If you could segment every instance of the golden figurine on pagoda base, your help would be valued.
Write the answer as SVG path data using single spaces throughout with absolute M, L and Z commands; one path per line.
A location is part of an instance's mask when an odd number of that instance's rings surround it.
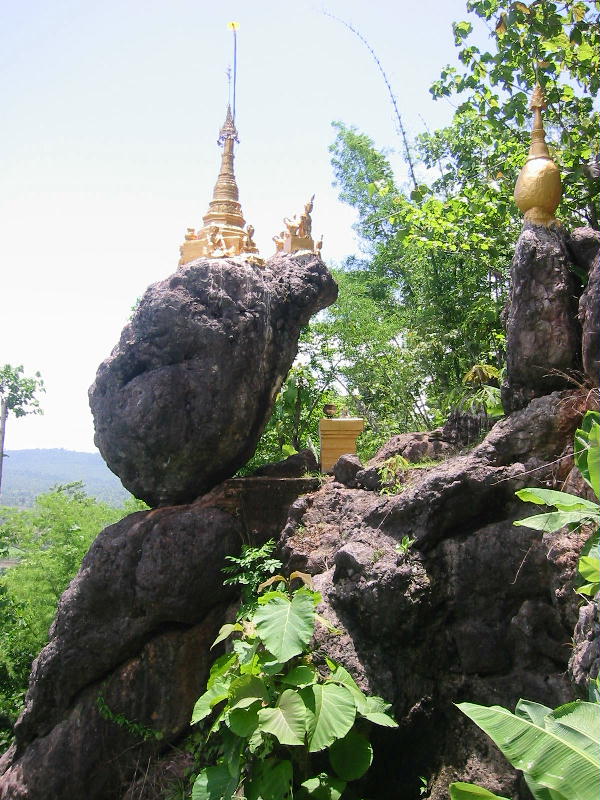
M 519 175 L 514 192 L 515 202 L 525 216 L 525 220 L 534 224 L 549 226 L 553 224 L 559 224 L 554 215 L 561 198 L 562 190 L 560 172 L 551 157 L 546 143 L 541 111 L 547 107 L 541 84 L 536 84 L 529 107 L 534 111 L 534 117 L 531 135 L 531 143 L 527 160 Z
M 311 215 L 314 205 L 314 194 L 309 201 L 305 204 L 304 211 L 299 218 L 295 215 L 291 218 L 286 217 L 283 221 L 287 230 L 282 232 L 277 236 L 273 237 L 276 247 L 276 252 L 282 252 L 287 254 L 296 252 L 300 250 L 306 250 L 314 252 L 315 248 L 315 244 L 312 236 L 312 220 Z
M 263 262 L 257 257 L 258 249 L 254 240 L 254 227 L 245 223 L 239 201 L 239 193 L 234 172 L 234 143 L 239 141 L 230 106 L 228 108 L 226 118 L 219 135 L 218 144 L 223 146 L 220 170 L 207 213 L 203 218 L 204 226 L 196 232 L 194 228 L 188 228 L 181 246 L 179 267 L 201 257 L 212 258 L 222 258 L 250 254 L 252 263 L 259 264 Z

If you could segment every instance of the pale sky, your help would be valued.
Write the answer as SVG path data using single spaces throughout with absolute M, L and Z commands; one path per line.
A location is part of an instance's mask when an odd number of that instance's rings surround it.
M 0 127 L 0 336 L 0 363 L 23 364 L 28 375 L 39 369 L 46 383 L 42 417 L 8 418 L 6 449 L 59 447 L 93 452 L 93 425 L 86 394 L 100 362 L 110 354 L 135 302 L 149 284 L 166 277 L 177 268 L 178 250 L 187 226 L 199 227 L 212 193 L 220 159 L 216 139 L 225 115 L 232 37 L 226 22 L 238 20 L 237 146 L 236 171 L 244 217 L 254 225 L 262 256 L 272 255 L 271 237 L 281 230 L 283 217 L 299 212 L 314 192 L 313 232 L 324 235 L 323 259 L 334 265 L 358 250 L 351 210 L 338 201 L 327 149 L 334 138 L 330 122 L 340 120 L 370 135 L 379 147 L 401 151 L 387 89 L 367 49 L 351 32 L 322 13 L 324 8 L 355 26 L 373 47 L 387 72 L 410 135 L 449 123 L 454 108 L 446 101 L 433 102 L 427 89 L 446 63 L 457 61 L 450 23 L 467 18 L 464 0 L 328 0 L 327 6 L 302 1 L 262 0 L 222 4 L 179 0 L 105 0 L 101 3 L 67 0 L 0 1 L 0 93 L 3 115 Z M 401 181 L 406 173 L 399 154 L 389 155 Z

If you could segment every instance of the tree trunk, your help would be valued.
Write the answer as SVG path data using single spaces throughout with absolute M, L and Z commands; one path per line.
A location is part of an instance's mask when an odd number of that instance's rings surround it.
M 4 445 L 6 421 L 8 413 L 8 404 L 6 399 L 2 398 L 0 402 L 0 488 L 1 490 L 2 478 L 2 473 L 4 454 Z

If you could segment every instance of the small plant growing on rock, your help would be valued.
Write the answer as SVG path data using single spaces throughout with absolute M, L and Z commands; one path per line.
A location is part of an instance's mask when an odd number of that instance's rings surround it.
M 231 651 L 216 660 L 211 669 L 206 692 L 197 700 L 191 723 L 215 716 L 209 734 L 220 738 L 220 754 L 216 764 L 204 768 L 196 778 L 192 794 L 193 800 L 229 800 L 233 795 L 255 800 L 341 798 L 348 783 L 364 775 L 372 762 L 372 749 L 368 739 L 369 723 L 397 727 L 388 712 L 390 706 L 381 698 L 366 696 L 343 666 L 327 658 L 325 668 L 317 669 L 309 647 L 317 620 L 330 627 L 315 611 L 321 597 L 312 587 L 310 576 L 295 571 L 288 579 L 276 574 L 257 588 L 269 590 L 258 597 L 257 605 L 236 623 L 223 626 L 213 646 L 236 634 Z M 313 755 L 328 751 L 331 772 L 324 772 L 322 758 L 317 767 L 312 764 Z M 299 580 L 302 585 L 292 590 L 292 583 Z
M 382 484 L 381 495 L 391 495 L 400 493 L 403 489 L 404 475 L 406 471 L 411 468 L 411 463 L 401 455 L 398 454 L 387 459 L 378 467 L 379 476 Z
M 399 543 L 395 545 L 396 551 L 403 554 L 406 554 L 410 548 L 414 543 L 417 539 L 405 535 Z

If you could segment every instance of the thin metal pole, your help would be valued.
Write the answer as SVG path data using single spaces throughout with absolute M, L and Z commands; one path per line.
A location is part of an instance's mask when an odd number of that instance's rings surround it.
M 233 31 L 234 46 L 233 63 L 233 119 L 235 123 L 236 111 L 236 89 L 237 67 L 237 40 L 236 29 L 234 26 Z

